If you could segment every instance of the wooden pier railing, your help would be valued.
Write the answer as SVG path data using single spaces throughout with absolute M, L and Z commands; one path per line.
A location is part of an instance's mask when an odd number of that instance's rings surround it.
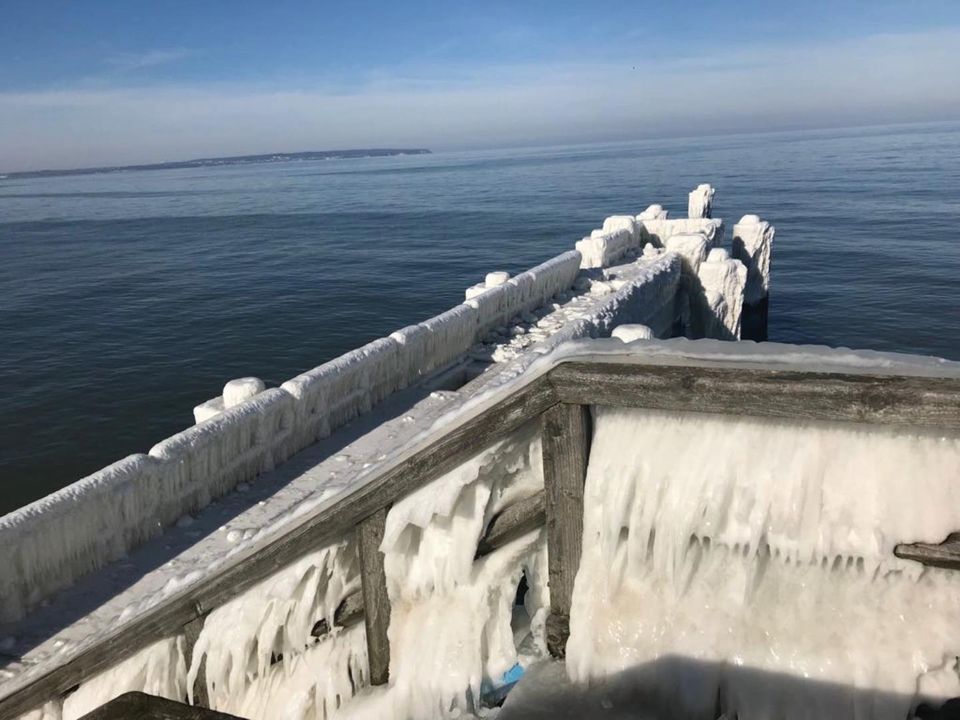
M 374 477 L 332 506 L 324 507 L 263 547 L 238 555 L 229 565 L 142 615 L 91 642 L 61 664 L 0 696 L 0 717 L 14 717 L 60 695 L 158 639 L 185 633 L 189 652 L 208 613 L 305 554 L 353 530 L 359 536 L 362 591 L 346 599 L 334 616 L 336 625 L 366 622 L 371 682 L 379 685 L 388 681 L 390 661 L 387 633 L 390 611 L 380 545 L 386 514 L 393 503 L 470 458 L 480 449 L 506 437 L 526 423 L 540 419 L 545 490 L 514 505 L 494 518 L 479 546 L 478 555 L 487 554 L 519 534 L 546 523 L 552 610 L 547 624 L 549 649 L 556 655 L 562 654 L 569 630 L 570 601 L 581 550 L 584 482 L 591 434 L 589 406 L 600 405 L 691 412 L 744 415 L 808 421 L 840 421 L 960 431 L 960 379 L 852 372 L 812 372 L 778 365 L 774 368 L 703 360 L 655 361 L 629 354 L 570 358 L 519 383 L 510 395 L 452 425 L 446 433 L 380 469 Z M 953 536 L 941 545 L 914 544 L 898 546 L 896 555 L 930 565 L 960 569 L 960 539 Z M 319 622 L 312 633 L 318 636 L 329 630 Z

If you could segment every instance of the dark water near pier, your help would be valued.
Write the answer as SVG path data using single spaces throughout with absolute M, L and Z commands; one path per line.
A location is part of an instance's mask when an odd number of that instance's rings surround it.
M 520 270 L 569 248 L 608 214 L 638 212 L 654 201 L 685 215 L 687 191 L 707 180 L 718 188 L 714 214 L 732 222 L 751 211 L 777 225 L 769 331 L 773 340 L 904 351 L 960 359 L 960 123 L 566 147 L 26 179 L 0 181 L 0 514 L 35 499 L 132 452 L 145 452 L 158 440 L 192 424 L 192 406 L 219 393 L 226 379 L 253 374 L 275 384 L 378 336 L 442 311 L 463 299 L 463 289 L 491 269 Z

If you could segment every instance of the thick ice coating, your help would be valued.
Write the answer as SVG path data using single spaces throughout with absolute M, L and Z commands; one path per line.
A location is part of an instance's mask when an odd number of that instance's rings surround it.
M 655 337 L 653 331 L 648 326 L 640 324 L 624 324 L 616 327 L 612 332 L 611 337 L 626 342 L 631 342 L 635 340 L 647 339 L 651 339 Z
M 893 545 L 903 541 L 940 541 L 960 524 L 960 442 L 957 438 L 846 425 L 801 425 L 741 418 L 673 414 L 604 408 L 598 410 L 586 485 L 583 556 L 575 585 L 567 657 L 569 675 L 580 681 L 628 671 L 669 699 L 677 717 L 713 718 L 718 701 L 730 718 L 903 718 L 920 695 L 960 696 L 956 664 L 960 641 L 960 576 L 894 558 Z
M 688 200 L 688 218 L 710 218 L 712 215 L 712 205 L 715 189 L 709 184 L 706 183 L 698 185 L 689 195 Z
M 741 321 L 745 287 L 748 272 L 746 267 L 738 260 L 730 258 L 728 252 L 721 248 L 715 248 L 709 252 L 705 262 L 700 265 L 698 275 L 702 288 L 702 301 L 704 306 L 701 310 L 703 318 L 702 336 L 707 337 L 734 340 L 741 338 Z
M 359 568 L 355 543 L 345 540 L 310 554 L 211 613 L 207 618 L 194 648 L 188 680 L 191 695 L 202 662 L 204 666 L 208 698 L 212 708 L 252 718 L 270 718 L 272 705 L 263 700 L 282 686 L 284 695 L 310 695 L 310 701 L 290 701 L 291 705 L 316 708 L 316 713 L 296 717 L 326 718 L 327 709 L 352 696 L 360 686 L 360 675 L 350 670 L 362 661 L 366 668 L 365 645 L 362 632 L 336 632 L 315 643 L 310 631 L 318 621 L 325 620 L 328 628 L 334 628 L 334 613 L 346 596 L 359 589 Z M 309 668 L 325 666 L 324 677 L 311 676 Z M 313 679 L 305 685 L 294 686 L 291 676 Z M 283 668 L 273 668 L 273 660 L 283 657 Z
M 22 717 L 38 720 L 76 720 L 105 703 L 127 692 L 138 691 L 174 700 L 181 700 L 186 694 L 185 682 L 186 672 L 183 648 L 183 635 L 156 642 L 111 668 L 84 682 L 61 703 L 52 701 L 41 709 Z
M 543 488 L 539 438 L 532 426 L 503 442 L 497 443 L 463 465 L 394 505 L 389 513 L 382 545 L 391 606 L 390 637 L 391 655 L 390 686 L 350 711 L 349 717 L 418 718 L 450 717 L 450 711 L 471 712 L 477 708 L 484 684 L 494 684 L 521 659 L 522 652 L 538 657 L 544 651 L 543 628 L 547 609 L 545 546 L 542 531 L 533 531 L 493 553 L 475 561 L 478 544 L 492 517 L 506 506 Z M 513 607 L 522 573 L 527 579 L 526 611 L 520 623 L 515 622 Z
M 741 260 L 748 269 L 748 278 L 745 293 L 745 303 L 756 304 L 769 295 L 771 253 L 775 230 L 769 222 L 763 221 L 756 215 L 744 215 L 739 222 L 734 225 L 732 246 L 734 257 Z

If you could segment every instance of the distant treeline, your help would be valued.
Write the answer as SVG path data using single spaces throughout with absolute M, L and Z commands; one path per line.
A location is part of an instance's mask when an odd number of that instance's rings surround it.
M 176 169 L 225 165 L 252 164 L 299 161 L 376 157 L 429 154 L 431 150 L 419 148 L 410 149 L 375 148 L 371 149 L 358 149 L 267 154 L 198 159 L 183 161 L 136 165 L 87 168 L 60 170 L 46 170 L 15 172 L 0 174 L 0 178 L 22 178 L 110 173 L 128 171 Z

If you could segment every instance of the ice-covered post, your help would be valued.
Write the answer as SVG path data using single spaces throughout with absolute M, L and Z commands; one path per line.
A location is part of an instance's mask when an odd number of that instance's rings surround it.
M 712 218 L 712 202 L 715 190 L 709 183 L 699 184 L 696 189 L 689 193 L 688 204 L 688 218 Z
M 541 425 L 542 454 L 546 505 L 546 519 L 550 600 L 551 607 L 546 623 L 547 645 L 552 656 L 560 658 L 565 657 L 565 648 L 569 633 L 570 612 L 574 581 L 580 564 L 583 530 L 583 508 L 584 488 L 589 450 L 590 430 L 589 409 L 584 405 L 559 403 L 543 413 Z
M 747 268 L 748 273 L 744 297 L 741 338 L 750 340 L 763 341 L 767 339 L 769 299 L 770 265 L 775 228 L 768 222 L 762 220 L 756 215 L 745 215 L 733 227 L 732 255 L 743 263 Z
M 736 259 L 731 259 L 727 251 L 721 248 L 713 248 L 709 253 L 706 260 L 700 265 L 698 273 L 702 293 L 699 310 L 702 316 L 699 320 L 699 329 L 703 337 L 730 340 L 740 340 L 742 333 L 742 311 L 747 270 L 742 262 Z

